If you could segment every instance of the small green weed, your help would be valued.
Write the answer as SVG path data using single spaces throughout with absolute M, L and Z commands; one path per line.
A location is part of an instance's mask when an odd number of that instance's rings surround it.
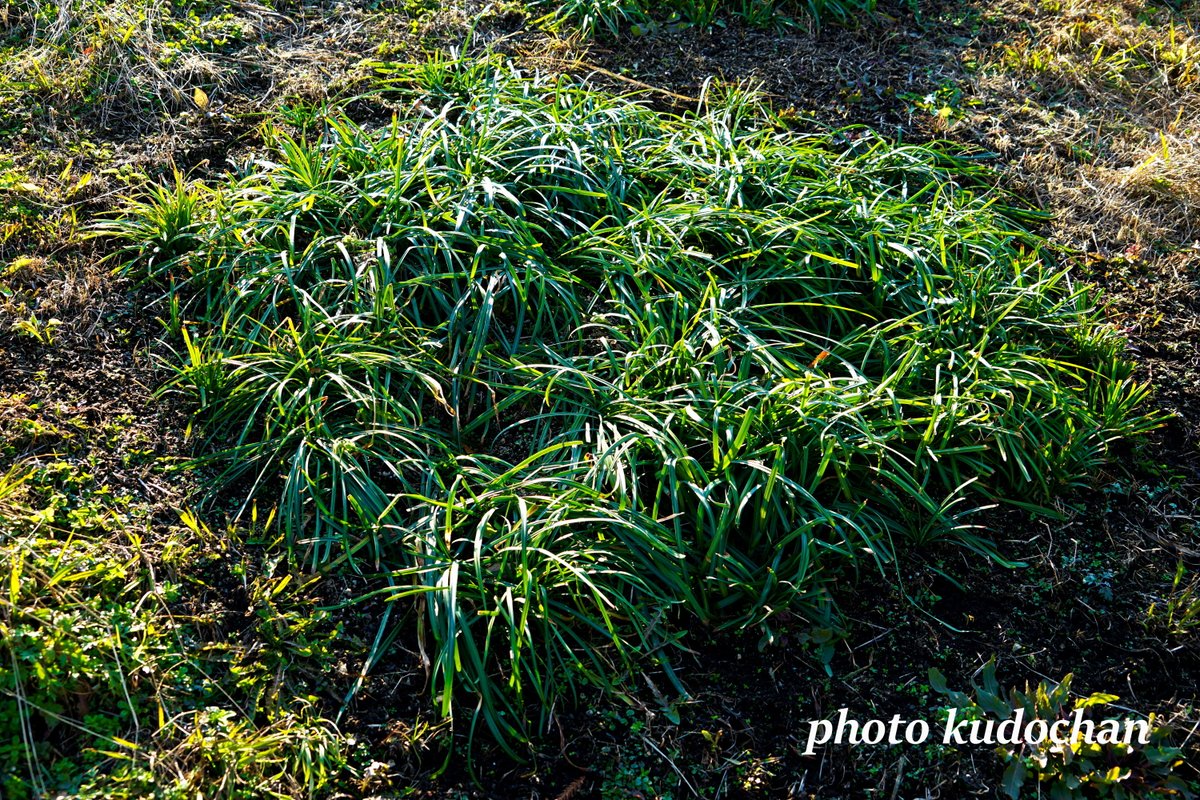
M 1200 632 L 1200 578 L 1193 576 L 1190 581 L 1186 580 L 1187 574 L 1184 564 L 1180 562 L 1177 567 L 1169 594 L 1164 598 L 1152 603 L 1146 613 L 1146 621 L 1147 625 L 1165 630 L 1169 635 L 1179 637 L 1189 636 Z
M 69 795 L 93 800 L 153 796 L 184 799 L 198 796 L 249 800 L 268 792 L 292 798 L 315 797 L 346 768 L 343 738 L 303 700 L 268 697 L 270 686 L 283 683 L 282 668 L 297 666 L 296 674 L 314 679 L 327 665 L 323 649 L 331 637 L 318 616 L 280 608 L 286 583 L 264 582 L 255 631 L 269 643 L 263 648 L 240 648 L 225 659 L 232 667 L 222 687 L 205 670 L 213 668 L 215 646 L 196 648 L 196 633 L 181 629 L 167 609 L 180 598 L 177 585 L 157 579 L 142 539 L 132 532 L 130 501 L 96 487 L 92 477 L 64 461 L 33 470 L 20 468 L 0 478 L 0 572 L 6 576 L 0 595 L 0 795 L 15 799 Z M 205 705 L 228 701 L 235 709 Z M 256 724 L 259 711 L 270 723 Z
M 993 659 L 982 669 L 981 682 L 974 684 L 972 695 L 947 689 L 945 677 L 937 669 L 930 669 L 930 683 L 936 691 L 948 698 L 964 720 L 986 720 L 989 724 L 1015 719 L 1019 712 L 1024 721 L 1040 720 L 1050 727 L 1061 722 L 1069 742 L 1062 745 L 1049 736 L 1040 742 L 997 746 L 996 751 L 1005 767 L 999 790 L 1010 799 L 1041 797 L 1065 800 L 1089 798 L 1159 798 L 1192 797 L 1196 788 L 1174 772 L 1183 763 L 1182 750 L 1169 744 L 1171 730 L 1155 725 L 1153 715 L 1148 722 L 1149 738 L 1145 745 L 1132 736 L 1132 743 L 1103 743 L 1103 738 L 1083 734 L 1102 722 L 1090 719 L 1120 698 L 1107 693 L 1071 700 L 1071 674 L 1058 683 L 1044 681 L 1035 686 L 1006 693 L 999 687 Z

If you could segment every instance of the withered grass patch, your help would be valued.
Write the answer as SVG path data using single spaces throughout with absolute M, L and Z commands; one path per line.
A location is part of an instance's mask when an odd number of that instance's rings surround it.
M 1200 46 L 1194 9 L 1188 12 L 1113 2 L 1002 2 L 996 5 L 977 45 L 965 51 L 964 58 L 978 65 L 968 84 L 979 103 L 962 127 L 1013 162 L 1012 175 L 1056 212 L 1053 234 L 1068 245 L 1105 256 L 1138 247 L 1166 251 L 1192 242 L 1197 236 L 1197 199 L 1200 195 Z

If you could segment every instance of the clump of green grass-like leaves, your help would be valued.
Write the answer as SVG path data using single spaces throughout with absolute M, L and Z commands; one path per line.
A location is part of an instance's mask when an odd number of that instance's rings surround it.
M 667 2 L 656 0 L 540 0 L 533 5 L 549 10 L 547 18 L 557 25 L 565 23 L 574 26 L 587 33 L 602 32 L 615 36 L 624 31 L 647 32 L 663 21 L 707 27 L 717 21 L 725 14 L 734 15 L 758 27 L 792 23 L 801 15 L 815 25 L 831 22 L 835 24 L 850 25 L 875 11 L 876 0 L 671 0 Z
M 944 539 L 1000 559 L 971 522 L 971 513 L 994 502 L 1043 503 L 1103 463 L 1111 442 L 1155 425 L 1114 332 L 1102 324 L 1088 295 L 1042 257 L 1037 239 L 978 164 L 939 146 L 893 145 L 865 134 L 805 136 L 779 131 L 751 93 L 727 92 L 693 114 L 674 116 L 564 80 L 531 79 L 479 60 L 388 71 L 384 90 L 407 99 L 414 111 L 376 130 L 333 114 L 312 141 L 271 133 L 272 155 L 209 187 L 178 181 L 130 204 L 107 228 L 126 242 L 126 264 L 168 284 L 183 351 L 172 387 L 191 394 L 227 484 L 275 505 L 286 539 L 318 566 L 336 560 L 387 577 L 391 596 L 413 601 L 429 647 L 437 699 L 446 714 L 464 697 L 475 697 L 475 719 L 506 744 L 530 736 L 530 713 L 585 684 L 620 688 L 635 666 L 667 655 L 689 618 L 720 626 L 768 625 L 778 611 L 811 613 L 828 603 L 827 575 L 862 564 L 884 565 L 898 550 Z

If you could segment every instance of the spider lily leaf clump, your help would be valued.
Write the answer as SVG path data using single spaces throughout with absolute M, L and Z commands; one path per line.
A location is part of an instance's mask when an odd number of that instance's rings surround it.
M 850 26 L 872 15 L 876 6 L 875 0 L 672 0 L 665 2 L 658 0 L 539 0 L 534 6 L 546 9 L 553 25 L 571 24 L 586 33 L 600 32 L 615 36 L 627 31 L 638 35 L 650 32 L 660 23 L 692 25 L 706 27 L 718 22 L 726 13 L 759 27 L 795 24 L 800 17 L 816 27 L 828 23 Z
M 862 564 L 885 565 L 897 551 L 944 539 L 1000 559 L 970 521 L 972 512 L 995 503 L 1043 504 L 1103 464 L 1113 441 L 1153 427 L 1118 337 L 1102 323 L 1089 295 L 1044 257 L 1025 212 L 991 186 L 992 174 L 947 147 L 891 144 L 871 136 L 782 133 L 752 93 L 712 92 L 699 112 L 675 116 L 568 81 L 524 77 L 489 62 L 435 64 L 388 73 L 382 90 L 414 110 L 377 128 L 334 114 L 307 140 L 270 132 L 270 155 L 209 186 L 179 180 L 129 204 L 105 229 L 123 240 L 126 267 L 167 285 L 181 353 L 171 388 L 189 393 L 225 485 L 273 507 L 285 538 L 315 566 L 336 562 L 386 576 L 392 597 L 416 602 L 431 648 L 436 700 L 447 714 L 462 695 L 475 697 L 476 719 L 504 743 L 527 737 L 530 714 L 586 683 L 617 690 L 636 664 L 663 657 L 691 619 L 715 626 L 766 625 L 779 611 L 813 615 L 829 604 L 829 576 Z

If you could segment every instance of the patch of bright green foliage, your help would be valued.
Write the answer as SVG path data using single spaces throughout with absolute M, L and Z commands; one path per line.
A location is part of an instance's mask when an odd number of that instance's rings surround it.
M 1101 322 L 1090 296 L 1045 259 L 1023 213 L 990 186 L 990 172 L 945 146 L 894 145 L 858 131 L 812 137 L 786 132 L 751 92 L 713 93 L 698 112 L 677 117 L 564 80 L 531 79 L 481 60 L 385 68 L 383 92 L 412 110 L 375 129 L 334 113 L 310 139 L 269 130 L 271 153 L 212 186 L 177 180 L 128 205 L 105 229 L 125 242 L 125 266 L 166 284 L 181 358 L 171 388 L 190 394 L 227 484 L 270 504 L 288 541 L 315 566 L 342 563 L 380 576 L 386 595 L 419 609 L 432 663 L 434 700 L 445 715 L 467 696 L 474 720 L 506 744 L 530 736 L 534 719 L 583 684 L 618 690 L 650 660 L 669 668 L 671 648 L 693 620 L 723 627 L 769 626 L 777 612 L 826 613 L 831 578 L 861 565 L 882 568 L 903 550 L 942 540 L 1000 559 L 971 523 L 971 513 L 1001 501 L 1035 510 L 1105 462 L 1111 442 L 1154 427 L 1118 336 Z
M 345 768 L 344 744 L 331 723 L 318 717 L 293 684 L 326 636 L 312 635 L 321 618 L 300 618 L 280 609 L 287 596 L 252 597 L 258 638 L 269 643 L 266 657 L 203 641 L 170 614 L 180 587 L 155 575 L 154 563 L 164 564 L 137 533 L 142 523 L 127 513 L 131 501 L 97 487 L 93 478 L 63 460 L 37 467 L 17 468 L 0 477 L 0 647 L 0 796 L 13 799 L 70 796 L 90 799 L 139 797 L 184 798 L 196 797 L 255 798 L 267 795 L 298 798 L 316 796 Z M 285 680 L 271 662 L 285 657 L 294 673 Z

